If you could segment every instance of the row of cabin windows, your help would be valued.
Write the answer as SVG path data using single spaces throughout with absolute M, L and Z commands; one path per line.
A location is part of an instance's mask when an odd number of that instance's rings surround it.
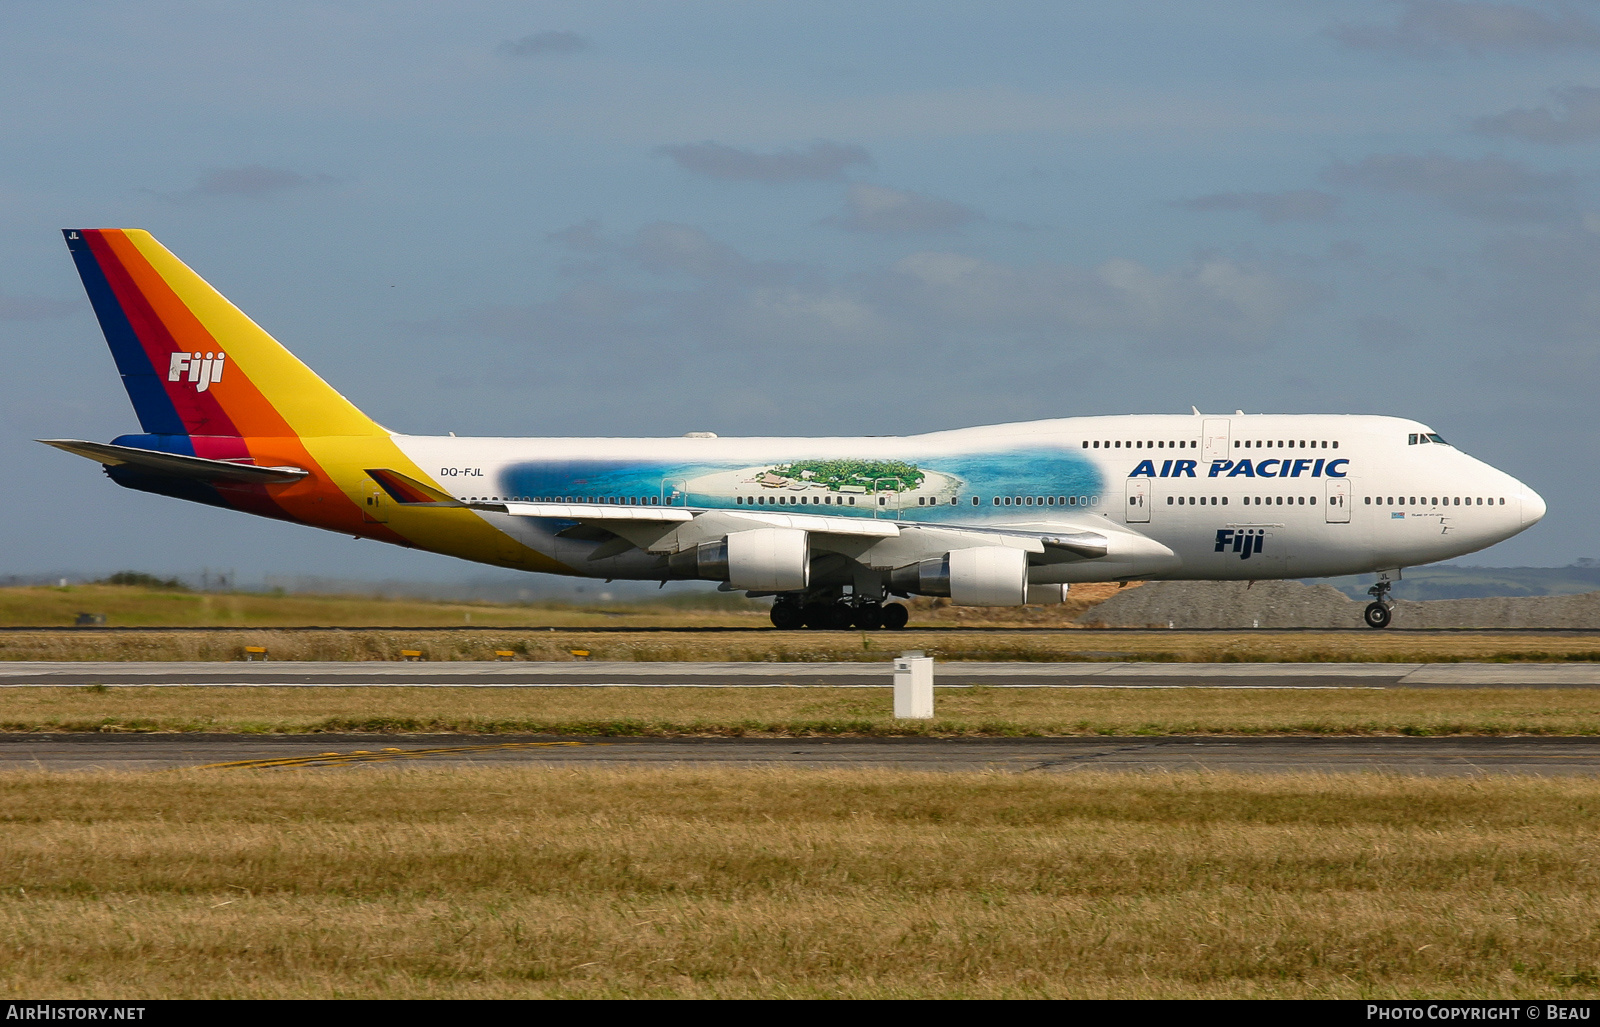
M 993 497 L 992 506 L 1082 506 L 1099 505 L 1100 497 L 1083 496 L 1037 496 Z M 974 496 L 973 504 L 977 506 L 978 500 Z
M 1317 505 L 1317 497 L 1297 496 L 1245 496 L 1240 498 L 1243 505 Z M 1219 505 L 1229 505 L 1231 499 L 1226 496 L 1197 497 L 1191 496 L 1168 496 L 1166 500 L 1167 505 Z M 1136 497 L 1130 497 L 1130 505 L 1135 505 Z
M 1506 505 L 1505 498 L 1483 497 L 1369 497 L 1364 498 L 1365 505 L 1394 506 L 1465 506 Z M 467 501 L 557 502 L 614 505 L 659 506 L 661 501 L 659 496 L 599 497 L 469 497 Z M 736 496 L 736 505 L 857 505 L 855 496 Z M 1032 496 L 996 497 L 991 502 L 995 506 L 1086 506 L 1099 504 L 1099 497 L 1081 496 Z M 1317 505 L 1317 497 L 1247 497 L 1241 499 L 1248 505 Z M 1219 505 L 1229 505 L 1228 497 L 1167 496 L 1167 505 Z M 919 497 L 919 505 L 939 505 L 936 497 Z M 951 497 L 950 506 L 958 505 L 961 497 Z M 980 499 L 974 495 L 970 500 L 973 506 L 979 505 Z M 886 497 L 879 497 L 880 506 L 886 504 Z
M 1505 498 L 1484 497 L 1381 497 L 1366 497 L 1365 501 L 1366 505 L 1393 506 L 1461 506 L 1506 505 Z
M 740 496 L 736 497 L 736 505 L 856 505 L 856 496 L 812 495 L 788 495 L 779 494 L 775 495 Z M 880 504 L 884 501 L 880 498 Z
M 1194 440 L 1168 441 L 1114 441 L 1084 440 L 1081 448 L 1124 448 L 1147 449 L 1182 448 L 1198 448 L 1199 443 Z M 1233 448 L 1282 448 L 1339 449 L 1339 442 L 1327 440 L 1234 440 Z

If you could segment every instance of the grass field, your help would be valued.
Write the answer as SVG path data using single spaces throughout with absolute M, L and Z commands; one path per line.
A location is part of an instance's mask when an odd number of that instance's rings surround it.
M 209 593 L 115 585 L 0 587 L 0 625 L 51 627 L 71 626 L 80 612 L 99 614 L 113 627 L 233 627 L 246 628 L 299 626 L 358 627 L 383 626 L 447 627 L 461 625 L 570 627 L 624 625 L 644 627 L 767 624 L 766 605 L 735 596 L 710 593 L 668 597 L 660 600 L 598 604 L 457 602 L 351 596 L 250 593 Z
M 444 627 L 462 625 L 562 627 L 767 627 L 767 601 L 745 599 L 742 595 L 704 591 L 625 601 L 496 603 L 327 595 L 248 593 L 207 593 L 178 589 L 122 585 L 89 585 L 0 587 L 0 627 L 61 627 L 73 625 L 79 613 L 100 614 L 110 627 L 368 627 L 377 626 Z M 1010 608 L 957 608 L 925 599 L 910 603 L 916 623 L 973 626 L 1003 625 L 1073 627 L 1073 618 L 1120 589 L 1116 584 L 1075 585 L 1068 603 L 1050 607 Z
M 1199 734 L 1271 735 L 1591 735 L 1600 733 L 1600 689 L 1287 690 L 1235 689 L 937 689 L 935 721 L 895 721 L 890 689 L 804 688 L 294 688 L 120 687 L 106 688 L 0 688 L 0 732 L 125 731 L 288 733 L 327 732 L 438 732 L 632 736 L 755 736 L 858 735 L 1015 736 Z
M 1363 632 L 1016 631 L 919 630 L 916 626 L 902 631 L 775 631 L 762 620 L 760 630 L 665 632 L 597 632 L 576 628 L 465 630 L 433 628 L 284 631 L 270 628 L 193 632 L 44 629 L 0 632 L 0 661 L 120 660 L 129 661 L 225 661 L 242 659 L 245 646 L 266 646 L 273 660 L 388 661 L 401 659 L 401 650 L 419 650 L 430 660 L 488 660 L 500 648 L 534 661 L 571 661 L 573 649 L 589 651 L 594 660 L 643 661 L 773 662 L 889 661 L 905 649 L 920 649 L 941 660 L 1012 661 L 1327 662 L 1600 661 L 1600 636 L 1575 634 L 1456 632 L 1439 633 Z
M 371 769 L 319 773 L 201 772 L 137 775 L 0 774 L 0 988 L 8 997 L 113 998 L 929 997 L 1600 998 L 1600 783 L 1592 780 L 1085 774 L 1062 777 L 853 771 L 487 769 L 448 771 Z

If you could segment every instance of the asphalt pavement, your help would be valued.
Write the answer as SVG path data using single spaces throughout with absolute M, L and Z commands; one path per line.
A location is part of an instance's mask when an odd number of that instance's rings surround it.
M 574 738 L 442 735 L 330 735 L 86 734 L 0 734 L 0 769 L 145 771 L 203 767 L 219 773 L 385 765 L 390 766 L 717 766 L 1065 773 L 1084 771 L 1227 771 L 1247 773 L 1362 772 L 1438 776 L 1471 776 L 1489 774 L 1600 775 L 1600 738 L 1390 737 L 937 739 L 921 738 L 762 739 L 740 738 Z

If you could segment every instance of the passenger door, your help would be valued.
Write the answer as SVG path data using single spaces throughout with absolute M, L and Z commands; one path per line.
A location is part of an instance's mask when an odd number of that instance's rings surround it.
M 364 478 L 361 483 L 362 515 L 365 523 L 385 523 L 389 520 L 388 503 L 389 497 L 383 488 L 370 478 Z
M 1127 479 L 1127 494 L 1126 523 L 1146 523 L 1150 521 L 1150 508 L 1149 504 L 1150 488 L 1150 479 L 1140 477 Z
M 1325 510 L 1327 523 L 1349 523 L 1351 518 L 1349 508 L 1350 482 L 1346 479 L 1329 479 L 1326 483 L 1326 500 Z
M 1230 447 L 1230 421 L 1225 418 L 1203 420 L 1202 459 L 1206 463 L 1218 460 L 1228 459 Z

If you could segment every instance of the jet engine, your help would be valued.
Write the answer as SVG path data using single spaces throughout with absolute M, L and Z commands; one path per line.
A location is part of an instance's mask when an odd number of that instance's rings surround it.
M 717 541 L 704 543 L 671 556 L 668 565 L 674 573 L 682 576 L 728 582 L 733 589 L 763 592 L 795 591 L 805 588 L 809 581 L 810 554 L 807 534 L 804 530 L 788 528 L 758 528 L 732 533 Z
M 1023 550 L 999 546 L 982 546 L 949 552 L 943 557 L 901 567 L 890 571 L 889 584 L 893 590 L 925 595 L 949 596 L 956 606 L 1020 606 L 1025 604 L 1028 592 L 1028 571 L 1027 554 Z

